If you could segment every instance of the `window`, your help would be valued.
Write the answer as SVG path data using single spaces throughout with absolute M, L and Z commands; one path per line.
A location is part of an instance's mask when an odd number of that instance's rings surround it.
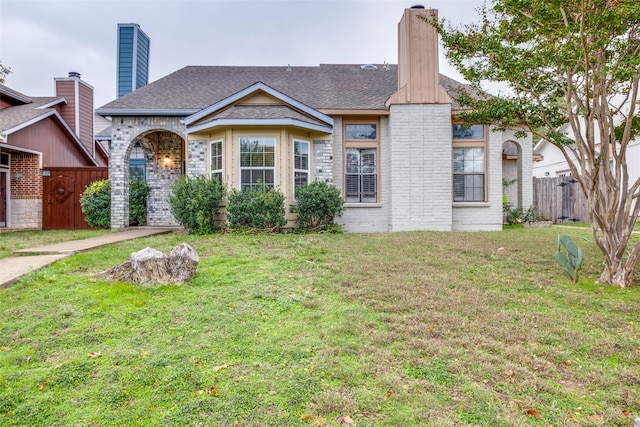
M 454 124 L 452 129 L 453 139 L 453 198 L 454 202 L 482 202 L 487 200 L 486 194 L 485 151 L 486 146 L 485 129 L 484 125 L 478 125 L 464 126 L 460 124 Z
M 378 154 L 379 146 L 377 121 L 368 123 L 365 121 L 356 123 L 345 123 L 344 128 L 345 162 L 345 202 L 350 203 L 375 203 L 379 201 L 378 180 Z
M 345 124 L 345 140 L 377 140 L 377 128 L 375 124 Z
M 364 202 L 375 203 L 377 200 L 377 148 L 346 148 L 346 202 Z
M 142 147 L 139 142 L 134 145 L 130 155 L 129 168 L 129 175 L 131 180 L 146 181 L 146 164 L 144 152 Z
M 244 137 L 240 139 L 240 186 L 242 190 L 256 187 L 260 185 L 265 185 L 270 188 L 275 188 L 275 138 L 269 137 Z
M 210 163 L 211 177 L 219 179 L 221 182 L 223 179 L 223 144 L 222 140 L 221 140 L 211 142 L 210 147 Z
M 294 152 L 293 156 L 294 162 L 293 176 L 294 186 L 294 191 L 309 183 L 309 142 L 294 140 L 293 143 Z

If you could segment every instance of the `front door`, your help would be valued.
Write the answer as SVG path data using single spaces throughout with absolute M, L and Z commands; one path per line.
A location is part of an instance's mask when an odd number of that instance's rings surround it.
M 6 223 L 7 219 L 6 220 L 7 208 L 6 210 L 7 202 L 7 187 L 6 183 L 7 179 L 7 172 L 0 172 L 0 227 L 6 227 Z

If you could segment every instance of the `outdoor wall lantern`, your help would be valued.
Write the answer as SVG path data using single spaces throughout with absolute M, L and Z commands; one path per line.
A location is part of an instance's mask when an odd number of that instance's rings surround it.
M 164 158 L 164 162 L 165 164 L 169 164 L 170 162 L 170 158 L 167 154 Z
M 14 176 L 14 180 L 15 182 L 19 182 L 20 181 L 22 177 L 21 173 L 17 172 Z

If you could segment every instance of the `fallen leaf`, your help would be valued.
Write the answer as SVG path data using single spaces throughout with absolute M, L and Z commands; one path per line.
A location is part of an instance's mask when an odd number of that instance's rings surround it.
M 207 394 L 213 396 L 219 396 L 219 393 L 216 386 L 210 386 L 210 387 L 206 389 Z
M 568 366 L 572 364 L 571 360 L 566 360 L 565 359 L 564 364 Z
M 510 377 L 514 375 L 512 374 L 514 374 L 512 370 L 507 370 L 505 373 L 506 375 Z
M 101 357 L 102 353 L 98 351 L 96 352 L 92 352 L 88 354 L 88 357 L 91 358 L 96 358 Z
M 44 383 L 40 384 L 39 388 L 40 390 L 44 390 L 48 384 L 48 382 L 42 382 Z
M 142 351 L 141 354 L 142 357 L 146 357 L 149 353 L 145 351 Z
M 324 418 L 318 417 L 314 419 L 314 420 L 311 424 L 311 425 L 316 426 L 322 426 L 326 424 L 326 420 Z
M 306 420 L 308 420 L 312 418 L 312 415 L 310 414 L 306 414 L 302 416 L 301 419 Z
M 198 390 L 194 391 L 194 394 L 199 395 L 201 395 L 205 393 L 205 391 L 201 389 L 202 390 Z
M 202 362 L 198 361 L 200 360 L 194 359 L 194 364 L 198 366 L 203 366 Z
M 223 369 L 229 368 L 227 367 L 229 366 L 225 364 L 225 365 L 214 366 L 212 369 L 214 372 L 217 372 Z
M 348 415 L 343 418 L 343 423 L 348 424 L 353 424 L 354 420 L 349 416 Z
M 0 347 L 0 350 L 5 351 L 9 351 L 10 349 L 10 347 L 6 346 L 2 346 L 4 347 Z
M 391 397 L 393 394 L 394 393 L 390 390 L 388 390 L 386 395 L 387 399 L 391 398 Z
M 535 419 L 539 419 L 541 418 L 541 414 L 537 410 L 533 409 L 530 409 L 526 411 L 527 414 L 535 418 Z
M 603 415 L 601 414 L 595 414 L 588 416 L 588 419 L 594 421 L 602 421 L 603 419 Z
M 626 409 L 622 410 L 623 415 L 628 416 L 626 417 L 630 416 L 630 411 Z

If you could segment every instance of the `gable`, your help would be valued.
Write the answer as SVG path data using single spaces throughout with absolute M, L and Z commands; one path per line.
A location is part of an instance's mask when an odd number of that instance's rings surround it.
M 260 82 L 258 82 L 184 119 L 183 123 L 187 125 L 187 132 L 191 133 L 214 128 L 219 126 L 258 125 L 291 126 L 328 133 L 332 132 L 333 122 L 332 118 Z

